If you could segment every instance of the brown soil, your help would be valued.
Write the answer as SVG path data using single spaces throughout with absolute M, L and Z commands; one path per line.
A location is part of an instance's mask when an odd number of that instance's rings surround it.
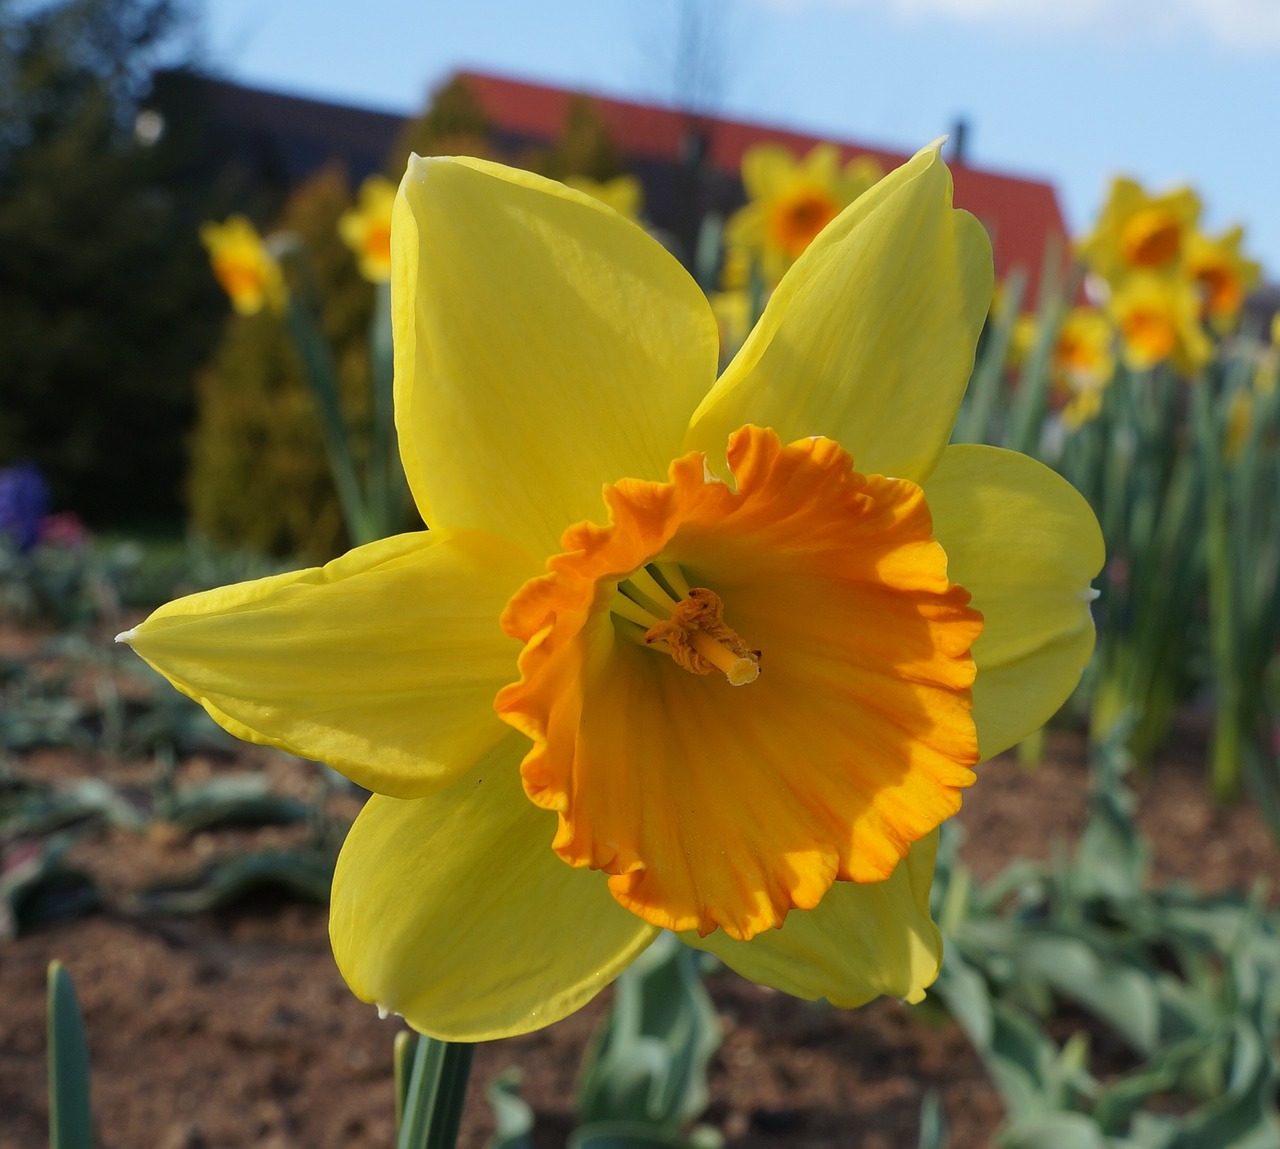
M 61 958 L 75 979 L 85 1013 L 93 1064 L 93 1104 L 101 1149 L 373 1148 L 393 1143 L 391 1045 L 398 1025 L 352 997 L 332 965 L 323 908 L 258 898 L 231 911 L 188 918 L 138 916 L 122 908 L 129 892 L 160 875 L 184 874 L 205 858 L 252 844 L 295 841 L 301 829 L 185 833 L 160 823 L 144 834 L 102 830 L 78 844 L 70 860 L 92 872 L 106 894 L 106 910 L 43 928 L 0 949 L 0 1149 L 33 1149 L 47 1145 L 44 989 L 49 960 Z M 1001 1118 L 1000 1102 L 960 1030 L 888 1000 L 851 1013 L 802 1003 L 722 972 L 708 979 L 726 1034 L 712 1071 L 712 1103 L 705 1117 L 735 1149 L 858 1147 L 892 1149 L 916 1144 L 920 1103 L 930 1089 L 941 1093 L 955 1149 L 986 1147 Z M 1141 829 L 1152 838 L 1156 880 L 1182 879 L 1207 890 L 1243 886 L 1276 871 L 1277 853 L 1265 826 L 1248 806 L 1217 810 L 1206 800 L 1201 739 L 1193 729 L 1181 732 L 1180 751 L 1138 781 Z M 1069 841 L 1084 821 L 1087 785 L 1080 737 L 1059 731 L 1048 736 L 1044 764 L 1029 772 L 1007 757 L 986 765 L 960 817 L 968 832 L 963 857 L 982 879 L 1017 857 L 1046 858 L 1056 840 Z M 521 1094 L 536 1108 L 538 1145 L 561 1146 L 572 1126 L 573 1079 L 587 1038 L 607 1007 L 607 993 L 582 1012 L 540 1033 L 485 1045 L 478 1049 L 460 1144 L 480 1149 L 492 1127 L 483 1089 L 510 1065 L 522 1070 Z M 42 778 L 103 777 L 116 784 L 146 782 L 150 764 L 111 761 L 89 752 L 50 749 L 13 763 L 16 773 Z M 305 796 L 314 784 L 314 766 L 248 746 L 234 760 L 196 759 L 182 765 L 184 780 L 231 768 L 268 769 L 278 790 Z M 10 656 L 24 645 L 10 633 L 0 650 Z

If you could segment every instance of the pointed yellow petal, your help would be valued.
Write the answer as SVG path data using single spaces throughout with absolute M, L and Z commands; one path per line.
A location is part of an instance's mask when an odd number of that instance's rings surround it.
M 813 242 L 782 281 L 749 339 L 696 412 L 684 448 L 706 451 L 714 469 L 724 475 L 726 442 L 731 431 L 746 423 L 773 427 L 785 443 L 811 434 L 831 437 L 851 452 L 858 470 L 922 481 L 946 445 L 972 367 L 975 345 L 991 301 L 993 282 L 990 241 L 974 217 L 951 208 L 951 178 L 935 148 L 925 150 L 864 193 Z
M 971 650 L 979 671 L 973 689 L 973 711 L 982 758 L 987 759 L 1021 740 L 1050 718 L 1073 691 L 1094 645 L 1090 584 L 1104 560 L 1102 535 L 1087 501 L 1058 474 L 1025 456 L 990 446 L 950 446 L 925 487 L 936 535 L 948 554 L 948 577 L 964 585 L 984 617 L 984 630 Z
M 938 838 L 937 830 L 914 845 L 889 878 L 878 883 L 836 883 L 814 910 L 793 910 L 780 929 L 763 933 L 746 942 L 736 941 L 719 932 L 702 939 L 694 932 L 679 935 L 690 945 L 709 951 L 750 980 L 810 1000 L 824 998 L 839 1007 L 855 1007 L 884 994 L 914 1002 L 922 1000 L 925 988 L 936 978 L 942 956 L 941 938 L 929 915 L 929 898 Z
M 521 791 L 517 766 L 527 742 L 513 733 L 468 775 L 446 791 L 411 802 L 374 795 L 352 827 L 337 864 L 330 916 L 330 937 L 338 967 L 358 997 L 404 1016 L 415 1029 L 445 1040 L 479 1041 L 515 1035 L 552 1023 L 586 1003 L 625 968 L 658 932 L 611 899 L 602 875 L 565 866 L 550 849 L 556 818 L 532 805 Z
M 661 478 L 677 451 L 690 413 L 714 379 L 718 352 L 717 326 L 703 294 L 675 260 L 643 231 L 588 196 L 530 174 L 478 160 L 413 158 L 400 190 L 393 223 L 393 301 L 397 421 L 405 467 L 417 504 L 430 525 L 486 528 L 544 555 L 555 551 L 564 528 L 597 512 L 602 484 L 628 476 Z
M 124 637 L 142 657 L 236 736 L 325 762 L 367 788 L 404 797 L 420 796 L 451 782 L 507 732 L 491 710 L 494 693 L 512 676 L 519 648 L 502 634 L 497 621 L 508 596 L 538 568 L 532 557 L 496 537 L 476 532 L 432 532 L 394 537 L 364 546 L 325 566 L 200 593 L 169 603 Z

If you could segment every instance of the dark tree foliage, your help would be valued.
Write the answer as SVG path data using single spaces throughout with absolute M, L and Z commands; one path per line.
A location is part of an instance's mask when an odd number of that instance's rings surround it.
M 561 136 L 551 147 L 530 152 L 524 159 L 524 166 L 560 181 L 571 176 L 582 176 L 602 182 L 627 173 L 627 164 L 601 115 L 596 102 L 587 96 L 577 95 L 569 103 Z
M 226 305 L 211 277 L 196 232 L 201 215 L 197 188 L 183 186 L 177 176 L 185 162 L 181 133 L 154 132 L 164 122 L 139 118 L 153 66 L 178 62 L 186 16 L 174 0 L 71 0 L 37 4 L 0 0 L 0 345 L 0 464 L 29 459 L 43 468 L 52 485 L 54 508 L 76 510 L 92 524 L 123 524 L 180 514 L 185 444 L 193 412 L 192 378 L 215 338 Z
M 407 123 L 388 159 L 387 172 L 391 179 L 398 181 L 403 174 L 410 154 L 415 153 L 422 156 L 439 155 L 468 155 L 491 159 L 491 127 L 488 118 L 471 87 L 463 77 L 455 76 L 432 92 L 425 111 Z

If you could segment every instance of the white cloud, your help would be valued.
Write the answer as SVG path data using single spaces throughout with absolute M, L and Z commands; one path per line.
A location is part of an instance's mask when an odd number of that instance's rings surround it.
M 1112 37 L 1153 37 L 1163 40 L 1179 35 L 1207 35 L 1223 46 L 1252 55 L 1280 51 L 1280 0 L 1076 0 L 1072 4 L 1059 0 L 759 0 L 769 7 L 794 11 L 818 7 L 884 7 L 904 19 L 913 21 L 938 16 L 966 23 L 1002 25 L 1025 30 L 1073 30 Z

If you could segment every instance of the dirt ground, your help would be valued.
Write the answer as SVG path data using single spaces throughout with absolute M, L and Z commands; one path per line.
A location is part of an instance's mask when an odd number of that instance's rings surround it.
M 71 859 L 94 874 L 106 895 L 105 910 L 48 926 L 0 947 L 0 1149 L 34 1149 L 47 1145 L 44 990 L 47 963 L 61 958 L 75 979 L 85 1013 L 93 1064 L 93 1102 L 100 1149 L 383 1148 L 393 1142 L 391 1047 L 398 1020 L 381 1020 L 347 991 L 329 955 L 324 908 L 259 897 L 228 911 L 185 918 L 136 915 L 121 908 L 129 892 L 159 875 L 184 873 L 204 858 L 238 846 L 287 841 L 296 830 L 180 832 L 162 825 L 145 832 L 101 831 L 77 845 Z M 944 1103 L 953 1149 L 987 1147 L 1002 1114 L 998 1099 L 961 1032 L 890 1000 L 853 1012 L 806 1004 L 743 981 L 726 970 L 708 980 L 726 1035 L 712 1068 L 712 1102 L 704 1120 L 722 1132 L 732 1149 L 899 1149 L 916 1145 L 921 1099 L 935 1089 Z M 1141 826 L 1153 841 L 1156 880 L 1182 879 L 1205 890 L 1250 885 L 1259 875 L 1276 874 L 1278 855 L 1264 824 L 1248 805 L 1216 810 L 1207 799 L 1202 770 L 1203 732 L 1190 721 L 1165 760 L 1138 782 Z M 982 879 L 1017 857 L 1045 858 L 1055 839 L 1071 839 L 1084 820 L 1087 789 L 1081 737 L 1068 731 L 1050 733 L 1042 766 L 1028 772 L 1007 756 L 985 766 L 960 815 L 968 834 L 962 857 Z M 538 1146 L 562 1146 L 572 1125 L 573 1080 L 588 1036 L 607 1007 L 607 993 L 582 1012 L 537 1034 L 484 1045 L 477 1050 L 461 1141 L 465 1149 L 481 1149 L 492 1126 L 483 1090 L 505 1069 L 519 1066 L 522 1094 L 536 1109 Z M 45 778 L 103 777 L 118 783 L 146 778 L 150 764 L 110 761 L 89 751 L 43 750 L 11 763 L 18 773 Z M 195 759 L 181 766 L 188 781 L 227 769 L 267 768 L 281 792 L 309 793 L 314 766 L 247 747 L 235 760 Z

